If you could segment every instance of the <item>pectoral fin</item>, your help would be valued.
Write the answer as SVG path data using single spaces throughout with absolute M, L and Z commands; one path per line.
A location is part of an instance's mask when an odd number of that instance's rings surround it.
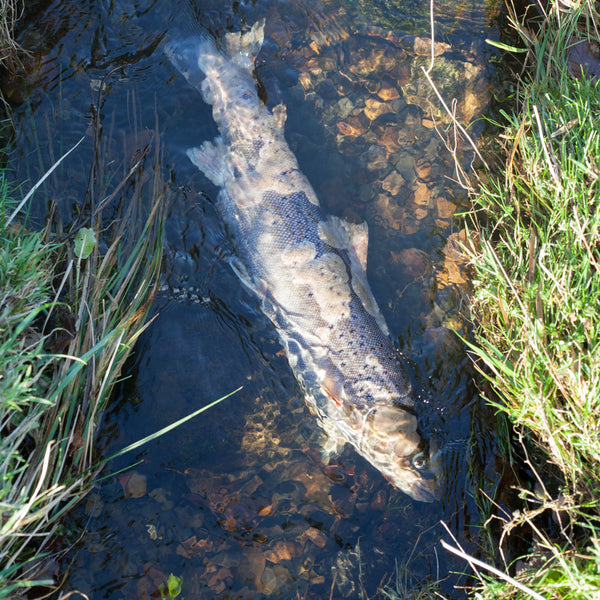
M 387 326 L 369 286 L 366 273 L 368 245 L 368 227 L 366 223 L 354 224 L 334 216 L 330 216 L 325 223 L 320 224 L 319 234 L 323 242 L 341 250 L 346 250 L 349 258 L 352 277 L 351 283 L 354 291 L 361 301 L 366 309 L 376 320 L 380 328 L 386 336 L 390 334 Z
M 208 141 L 203 143 L 200 147 L 192 148 L 187 150 L 187 155 L 195 166 L 204 173 L 209 180 L 217 186 L 223 187 L 226 180 L 232 176 L 229 164 L 227 159 L 228 155 L 228 151 L 221 137 L 217 137 L 212 142 Z

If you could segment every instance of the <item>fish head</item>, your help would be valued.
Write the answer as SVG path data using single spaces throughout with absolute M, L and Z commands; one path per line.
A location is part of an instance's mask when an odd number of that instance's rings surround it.
M 328 415 L 335 421 L 338 435 L 348 442 L 392 483 L 396 487 L 417 501 L 432 502 L 440 497 L 441 468 L 439 447 L 436 442 L 426 440 L 420 433 L 411 395 L 384 394 L 383 389 L 377 394 L 370 393 L 365 396 L 363 386 L 361 386 L 362 397 L 350 396 L 353 386 L 346 381 L 336 393 L 332 393 L 332 382 L 329 378 L 325 392 L 329 399 Z M 397 390 L 392 381 L 387 387 L 388 392 Z
M 439 452 L 435 444 L 424 439 L 418 429 L 417 417 L 409 407 L 386 404 L 373 407 L 365 414 L 358 447 L 360 453 L 369 459 L 393 485 L 418 501 L 431 502 L 440 497 L 440 474 Z

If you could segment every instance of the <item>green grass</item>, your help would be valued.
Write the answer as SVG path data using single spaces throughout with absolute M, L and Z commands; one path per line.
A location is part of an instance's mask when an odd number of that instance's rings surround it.
M 564 478 L 559 493 L 550 491 L 540 476 L 534 491 L 523 492 L 524 507 L 506 527 L 526 523 L 535 540 L 532 551 L 540 556 L 535 568 L 523 568 L 518 577 L 547 598 L 600 598 L 600 590 L 600 309 L 600 81 L 572 73 L 567 67 L 569 48 L 576 40 L 598 40 L 598 15 L 590 3 L 562 13 L 551 3 L 546 20 L 528 28 L 513 17 L 513 22 L 528 50 L 527 67 L 520 82 L 519 103 L 513 114 L 505 113 L 500 150 L 507 159 L 501 176 L 485 172 L 486 184 L 479 187 L 474 197 L 472 238 L 480 240 L 477 247 L 468 248 L 474 275 L 472 309 L 477 331 L 473 349 L 483 373 L 488 377 L 501 400 L 495 404 L 531 439 L 536 441 Z M 482 598 L 529 597 L 508 584 L 495 581 L 486 586 Z M 535 526 L 534 516 L 552 510 L 561 524 L 551 536 Z
M 55 582 L 40 576 L 44 569 L 44 557 L 66 511 L 84 496 L 102 465 L 93 455 L 96 427 L 126 358 L 145 325 L 145 319 L 157 285 L 162 253 L 162 225 L 165 206 L 165 189 L 158 176 L 160 153 L 157 142 L 155 155 L 146 157 L 156 176 L 146 177 L 141 160 L 111 197 L 122 206 L 108 226 L 102 223 L 101 207 L 93 210 L 85 228 L 69 233 L 51 231 L 50 224 L 42 232 L 30 232 L 22 225 L 23 213 L 12 219 L 18 207 L 11 199 L 4 175 L 0 178 L 0 597 L 16 597 L 20 589 L 36 585 L 54 586 Z M 77 238 L 85 231 L 89 244 L 84 249 Z M 94 171 L 92 177 L 103 178 L 104 171 Z M 98 188 L 105 198 L 112 195 L 108 191 Z M 100 240 L 108 249 L 100 252 Z

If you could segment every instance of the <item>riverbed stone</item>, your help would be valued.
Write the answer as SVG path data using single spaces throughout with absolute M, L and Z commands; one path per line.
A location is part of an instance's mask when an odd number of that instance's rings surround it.
M 388 165 L 386 150 L 383 147 L 372 144 L 361 157 L 363 165 L 370 171 L 376 171 L 385 169 Z
M 420 226 L 417 220 L 409 218 L 407 218 L 402 221 L 400 230 L 403 235 L 413 235 L 419 231 Z
M 400 94 L 395 86 L 390 81 L 384 80 L 381 84 L 380 89 L 376 92 L 378 97 L 385 102 L 399 98 Z
M 305 91 L 311 90 L 313 86 L 312 83 L 312 79 L 309 73 L 307 72 L 301 72 L 298 77 L 298 81 Z
M 369 122 L 362 113 L 361 114 L 348 116 L 347 118 L 337 123 L 338 130 L 342 135 L 352 137 L 358 137 L 364 134 L 369 129 Z
M 431 180 L 432 170 L 432 163 L 428 159 L 422 158 L 416 158 L 414 164 L 414 169 L 417 177 L 421 182 L 426 182 Z
M 436 211 L 439 218 L 449 220 L 453 217 L 458 207 L 456 203 L 447 198 L 446 194 L 441 194 L 434 198 L 434 203 L 436 207 Z
M 412 196 L 412 200 L 415 205 L 419 207 L 428 207 L 430 203 L 431 196 L 431 192 L 425 183 L 419 181 L 415 188 Z
M 468 242 L 467 237 L 466 230 L 463 229 L 448 236 L 447 243 L 443 250 L 444 256 L 443 272 L 438 278 L 438 284 L 442 287 L 450 285 L 461 285 L 466 284 L 468 280 L 467 273 L 467 260 L 462 247 Z
M 365 101 L 364 115 L 371 121 L 376 119 L 380 116 L 392 112 L 391 106 L 385 102 L 382 102 L 376 99 L 372 98 L 368 98 Z
M 396 169 L 403 177 L 407 182 L 412 183 L 416 178 L 416 174 L 414 170 L 414 162 L 415 160 L 413 152 L 409 149 L 396 154 L 390 159 Z
M 405 180 L 399 172 L 394 170 L 382 181 L 382 189 L 384 190 L 393 196 L 396 196 L 400 191 L 402 187 L 406 184 Z
M 391 155 L 399 151 L 402 147 L 399 142 L 399 128 L 394 126 L 389 126 L 377 132 L 377 143 L 386 148 L 386 151 Z
M 338 118 L 343 120 L 343 119 L 347 118 L 354 109 L 354 105 L 352 101 L 347 96 L 339 99 L 336 106 L 336 113 Z
M 406 218 L 406 212 L 403 207 L 399 206 L 398 202 L 387 193 L 382 193 L 377 195 L 374 203 L 377 215 L 384 221 L 387 226 L 397 231 L 400 230 L 402 224 Z
M 396 252 L 392 252 L 391 259 L 392 262 L 401 264 L 404 272 L 414 280 L 419 280 L 428 277 L 432 274 L 433 269 L 430 257 L 423 251 L 417 248 L 409 248 Z

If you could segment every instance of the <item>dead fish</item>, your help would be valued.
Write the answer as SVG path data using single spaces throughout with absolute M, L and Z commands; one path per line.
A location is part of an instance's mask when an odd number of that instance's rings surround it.
M 324 213 L 309 180 L 304 176 L 283 135 L 287 109 L 281 103 L 270 111 L 258 97 L 253 67 L 264 37 L 264 19 L 245 33 L 227 33 L 219 45 L 209 36 L 169 42 L 164 47 L 171 61 L 211 105 L 220 136 L 188 151 L 189 159 L 221 190 L 216 205 L 232 236 L 236 257 L 230 263 L 241 281 L 260 299 L 262 310 L 274 324 L 295 375 L 303 390 L 306 404 L 328 436 L 323 452 L 326 456 L 339 451 L 347 441 L 394 485 L 418 501 L 434 501 L 439 491 L 439 468 L 428 444 L 419 433 L 411 384 L 400 357 L 389 337 L 388 328 L 368 284 L 366 272 L 368 233 L 366 224 L 353 224 Z

